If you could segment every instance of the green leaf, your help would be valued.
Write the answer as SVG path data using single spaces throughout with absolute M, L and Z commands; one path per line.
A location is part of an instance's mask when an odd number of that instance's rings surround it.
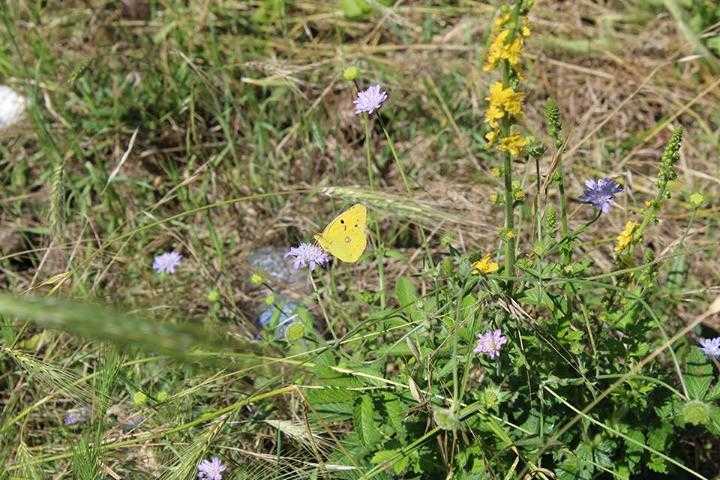
M 718 382 L 707 394 L 705 398 L 706 400 L 710 401 L 714 401 L 720 399 L 720 382 Z
M 556 475 L 557 480 L 590 480 L 594 471 L 594 466 L 585 460 L 591 457 L 585 445 L 580 445 L 577 450 L 577 454 L 573 452 L 565 452 L 566 456 L 562 463 L 557 466 Z
M 321 388 L 304 389 L 304 394 L 308 402 L 313 408 L 318 415 L 327 420 L 327 415 L 336 415 L 343 419 L 351 419 L 355 410 L 354 403 L 359 396 L 359 392 L 343 388 L 325 387 Z
M 720 436 L 720 408 L 716 406 L 712 405 L 710 413 L 709 421 L 706 426 L 709 431 L 716 436 Z
M 399 305 L 404 313 L 405 311 L 413 321 L 422 321 L 425 317 L 418 305 L 420 299 L 419 298 L 415 286 L 409 278 L 405 277 L 399 277 L 395 285 L 395 295 Z
M 361 400 L 355 411 L 355 417 L 354 422 L 356 431 L 358 432 L 365 446 L 371 448 L 382 440 L 382 435 L 374 419 L 375 407 L 371 396 L 364 395 Z
M 405 472 L 409 466 L 410 462 L 410 458 L 406 455 L 402 454 L 401 450 L 397 449 L 395 450 L 383 450 L 376 452 L 374 456 L 371 459 L 371 463 L 376 464 L 380 464 L 386 462 L 391 462 L 395 474 L 399 475 Z
M 321 388 L 314 388 L 304 389 L 304 394 L 309 403 L 314 406 L 332 403 L 354 403 L 358 396 L 358 392 L 344 388 L 328 387 Z
M 689 397 L 695 400 L 703 400 L 707 392 L 713 379 L 713 368 L 705 356 L 699 348 L 693 346 L 686 360 L 686 366 L 685 381 Z
M 363 19 L 371 10 L 370 5 L 364 0 L 340 0 L 340 7 L 343 13 L 347 18 L 355 20 Z
M 546 293 L 545 289 L 541 286 L 536 286 L 526 290 L 522 300 L 523 303 L 553 309 L 554 305 L 551 297 Z
M 387 395 L 384 405 L 387 413 L 387 419 L 401 442 L 405 443 L 407 432 L 404 422 L 406 413 L 409 407 L 404 404 L 399 398 L 393 395 Z
M 498 449 L 501 450 L 505 449 L 513 445 L 513 442 L 509 434 L 501 424 L 492 417 L 486 417 L 484 422 L 491 432 L 493 432 L 496 437 L 499 441 Z

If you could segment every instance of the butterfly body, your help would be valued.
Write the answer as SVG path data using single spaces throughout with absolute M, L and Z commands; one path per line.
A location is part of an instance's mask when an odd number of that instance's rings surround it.
M 314 238 L 322 248 L 343 262 L 352 263 L 357 262 L 367 246 L 367 236 L 366 232 L 367 212 L 366 207 L 361 204 L 357 204 L 340 214 L 326 226 L 322 233 L 316 234 Z

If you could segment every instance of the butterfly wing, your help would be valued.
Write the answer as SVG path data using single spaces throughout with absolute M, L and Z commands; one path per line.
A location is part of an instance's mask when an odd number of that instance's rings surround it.
M 315 239 L 321 247 L 343 262 L 352 263 L 357 262 L 367 246 L 366 224 L 367 220 L 367 211 L 365 206 L 361 204 L 357 204 L 338 215 L 335 219 L 328 224 L 321 234 L 315 235 Z

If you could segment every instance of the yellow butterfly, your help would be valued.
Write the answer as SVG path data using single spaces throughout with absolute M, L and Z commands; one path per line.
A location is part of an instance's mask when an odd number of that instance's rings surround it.
M 357 261 L 365 250 L 367 243 L 366 227 L 367 215 L 367 211 L 365 206 L 361 204 L 357 204 L 340 214 L 326 226 L 322 233 L 314 235 L 314 238 L 322 248 L 343 262 L 353 263 Z

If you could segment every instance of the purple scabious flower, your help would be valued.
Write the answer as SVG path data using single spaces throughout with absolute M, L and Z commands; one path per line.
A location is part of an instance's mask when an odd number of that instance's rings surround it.
M 153 263 L 153 268 L 156 272 L 161 273 L 175 273 L 176 268 L 178 267 L 182 260 L 182 255 L 176 251 L 172 251 L 161 254 L 155 257 Z
M 359 92 L 357 98 L 354 100 L 355 110 L 356 115 L 363 113 L 371 114 L 382 107 L 382 105 L 388 100 L 388 93 L 381 89 L 380 85 L 373 85 L 364 90 Z
M 330 258 L 326 252 L 319 247 L 315 245 L 307 243 L 301 243 L 299 246 L 291 248 L 286 254 L 284 258 L 293 257 L 293 267 L 296 271 L 306 266 L 312 271 L 318 266 L 324 266 L 329 262 Z
M 473 352 L 487 354 L 492 359 L 498 356 L 503 345 L 508 341 L 507 337 L 503 336 L 500 329 L 496 329 L 496 330 L 477 335 L 478 342 Z
M 701 346 L 702 351 L 708 356 L 714 358 L 720 357 L 720 336 L 715 338 L 711 339 L 700 338 L 698 341 Z
M 89 407 L 84 406 L 78 408 L 70 409 L 66 411 L 63 421 L 64 425 L 68 426 L 73 425 L 84 422 L 90 417 L 91 412 Z
M 610 211 L 615 195 L 623 191 L 623 187 L 612 179 L 606 177 L 598 180 L 590 179 L 585 182 L 585 189 L 583 194 L 579 198 L 580 202 L 591 204 L 603 213 L 607 213 Z
M 222 480 L 222 472 L 226 470 L 226 466 L 222 464 L 219 458 L 213 457 L 209 460 L 202 460 L 198 466 L 198 473 L 197 478 L 200 480 Z

